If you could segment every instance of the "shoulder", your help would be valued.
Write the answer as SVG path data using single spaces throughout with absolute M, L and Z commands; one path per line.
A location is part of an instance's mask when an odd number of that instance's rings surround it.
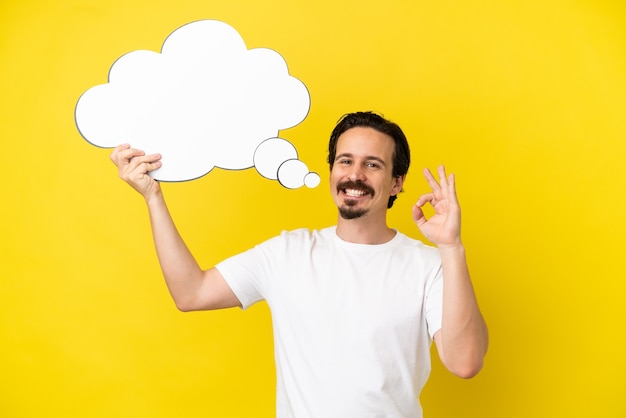
M 395 239 L 394 237 L 394 242 L 401 250 L 413 253 L 417 253 L 423 257 L 437 262 L 440 260 L 440 256 L 438 248 L 434 246 L 425 243 L 417 239 L 411 238 L 404 234 L 399 231 L 398 230 Z
M 395 238 L 394 236 L 394 241 L 403 246 L 413 247 L 419 249 L 431 250 L 432 249 L 437 250 L 437 248 L 431 245 L 429 245 L 417 239 L 410 237 L 399 231 L 397 231 Z
M 318 230 L 314 229 L 302 228 L 291 230 L 284 230 L 278 235 L 260 244 L 261 247 L 270 246 L 287 246 L 310 245 L 318 244 L 332 239 L 334 228 L 331 227 Z

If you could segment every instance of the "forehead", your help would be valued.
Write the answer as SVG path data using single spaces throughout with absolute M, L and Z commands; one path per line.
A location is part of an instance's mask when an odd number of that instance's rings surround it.
M 388 135 L 369 127 L 355 127 L 349 129 L 339 136 L 337 144 L 336 155 L 348 154 L 354 156 L 374 156 L 387 161 L 391 161 L 395 147 L 394 140 Z

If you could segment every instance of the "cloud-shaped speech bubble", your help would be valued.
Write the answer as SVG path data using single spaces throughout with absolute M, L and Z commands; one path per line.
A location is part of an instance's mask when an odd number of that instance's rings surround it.
M 285 139 L 278 138 L 278 131 L 295 126 L 306 118 L 310 104 L 308 90 L 302 82 L 289 74 L 285 60 L 276 51 L 265 48 L 248 49 L 238 32 L 226 23 L 214 20 L 202 20 L 182 26 L 167 37 L 160 53 L 144 50 L 127 53 L 114 62 L 109 72 L 108 83 L 92 87 L 79 98 L 75 111 L 76 124 L 81 135 L 93 145 L 109 148 L 125 142 L 148 153 L 161 153 L 163 166 L 150 174 L 156 179 L 164 181 L 183 181 L 195 179 L 209 173 L 214 167 L 237 170 L 255 167 L 263 177 L 279 181 L 286 188 L 315 187 L 319 184 L 319 174 L 311 172 L 298 158 L 295 147 Z

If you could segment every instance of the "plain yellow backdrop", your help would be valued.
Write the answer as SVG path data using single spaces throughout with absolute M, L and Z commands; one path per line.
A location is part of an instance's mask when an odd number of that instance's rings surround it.
M 187 1 L 137 0 L 3 0 L 0 4 L 0 391 L 0 417 L 273 417 L 275 383 L 269 311 L 262 303 L 250 309 L 185 314 L 177 312 L 168 295 L 154 255 L 144 202 L 117 176 L 106 150 L 90 146 L 77 132 L 72 115 L 77 99 L 88 87 L 106 82 L 108 69 L 119 56 L 136 49 L 159 50 L 166 36 L 184 24 L 201 19 L 221 19 L 236 28 L 249 46 L 275 48 L 286 59 L 291 73 L 306 84 L 311 96 L 311 113 L 299 126 L 280 133 L 298 148 L 300 159 L 323 177 L 317 189 L 288 190 L 252 171 L 214 171 L 197 181 L 163 185 L 175 220 L 201 265 L 207 267 L 285 229 L 328 226 L 337 216 L 328 194 L 326 147 L 328 135 L 340 115 L 353 110 L 376 110 L 402 125 L 410 139 L 414 160 L 404 192 L 390 213 L 390 225 L 420 239 L 410 219 L 410 206 L 426 188 L 420 169 L 444 163 L 456 174 L 464 218 L 464 239 L 477 292 L 490 329 L 491 345 L 482 374 L 467 382 L 449 375 L 434 356 L 432 376 L 422 396 L 426 418 L 626 417 L 626 276 L 624 267 L 626 126 L 626 4 L 622 0 L 486 1 L 364 0 Z

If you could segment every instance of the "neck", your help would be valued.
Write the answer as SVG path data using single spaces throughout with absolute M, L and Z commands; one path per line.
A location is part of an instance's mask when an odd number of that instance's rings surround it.
M 396 232 L 388 227 L 384 218 L 378 222 L 374 222 L 370 219 L 366 219 L 367 216 L 360 218 L 348 220 L 339 216 L 337 224 L 336 233 L 338 237 L 345 241 L 360 244 L 382 244 L 389 241 L 395 236 Z

